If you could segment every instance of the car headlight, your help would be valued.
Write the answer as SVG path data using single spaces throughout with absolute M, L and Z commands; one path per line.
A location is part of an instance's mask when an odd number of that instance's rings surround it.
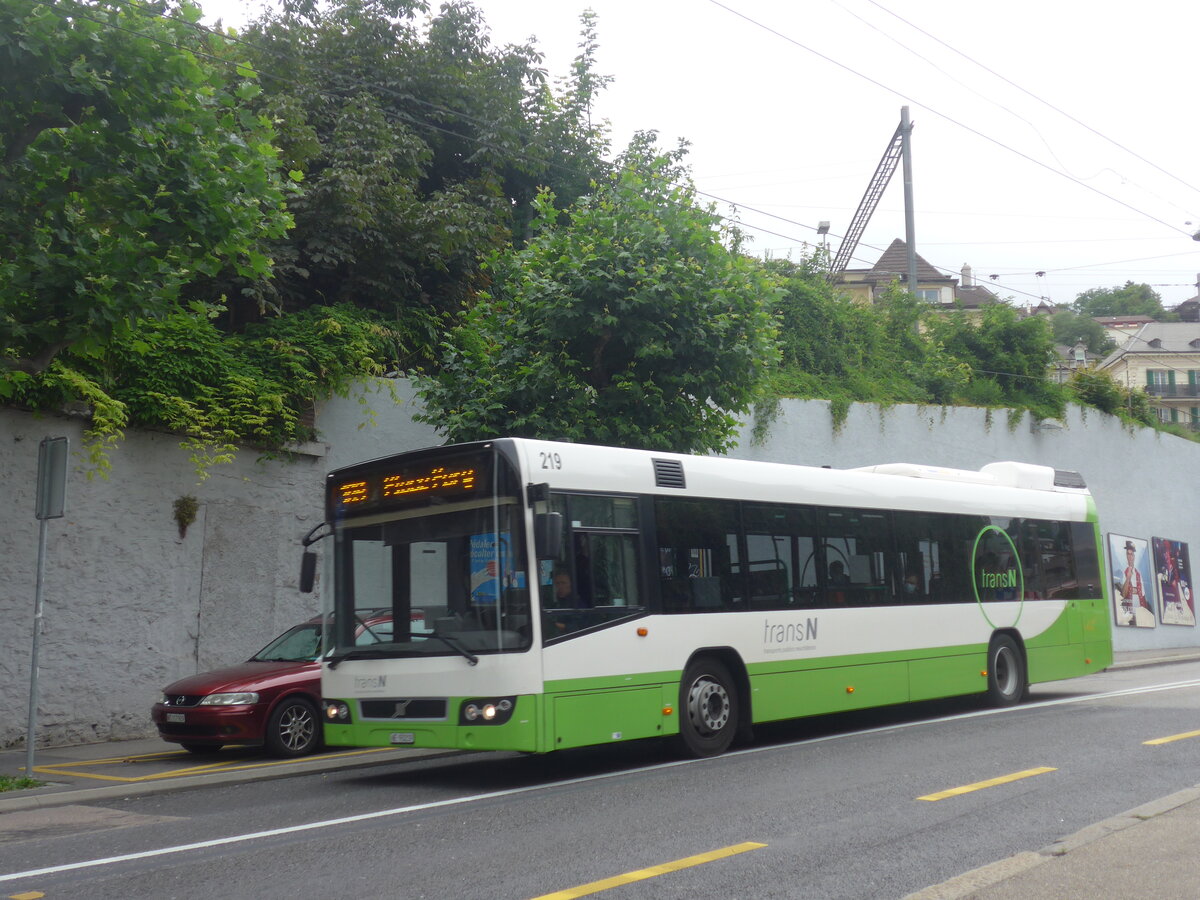
M 171 705 L 171 698 L 169 694 L 164 693 L 160 695 L 159 703 L 163 705 Z
M 208 706 L 252 705 L 259 702 L 259 694 L 255 692 L 239 692 L 235 693 L 219 693 L 207 695 L 201 699 L 197 705 Z

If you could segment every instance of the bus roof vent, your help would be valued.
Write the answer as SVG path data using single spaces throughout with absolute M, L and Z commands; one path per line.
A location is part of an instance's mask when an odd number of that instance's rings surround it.
M 1082 489 L 1087 487 L 1086 483 L 1081 474 L 1073 471 L 1055 469 L 1054 478 L 1054 484 L 1059 487 L 1076 488 Z
M 654 469 L 656 486 L 662 487 L 682 489 L 686 488 L 686 484 L 682 461 L 675 459 L 652 459 Z

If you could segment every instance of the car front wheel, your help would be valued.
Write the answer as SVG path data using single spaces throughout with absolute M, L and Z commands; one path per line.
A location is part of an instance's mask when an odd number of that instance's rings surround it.
M 313 752 L 320 743 L 320 728 L 315 707 L 308 701 L 302 698 L 288 698 L 281 702 L 273 712 L 268 723 L 264 741 L 266 748 L 272 755 L 288 758 L 303 756 Z

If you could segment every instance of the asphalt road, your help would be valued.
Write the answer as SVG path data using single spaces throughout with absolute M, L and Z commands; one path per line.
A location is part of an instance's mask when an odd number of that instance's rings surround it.
M 1034 689 L 1030 704 L 994 713 L 974 701 L 944 702 L 761 728 L 754 746 L 713 760 L 679 761 L 655 743 L 537 757 L 479 754 L 117 800 L 68 810 L 0 841 L 0 873 L 30 873 L 0 882 L 0 898 L 39 892 L 47 898 L 204 898 L 389 897 L 499 900 L 600 895 L 607 898 L 896 898 L 1015 853 L 1039 848 L 1100 820 L 1196 783 L 1200 738 L 1144 743 L 1200 730 L 1200 663 L 1122 670 Z

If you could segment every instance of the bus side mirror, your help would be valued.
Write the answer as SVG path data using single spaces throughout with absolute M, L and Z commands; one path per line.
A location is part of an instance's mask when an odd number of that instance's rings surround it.
M 305 550 L 302 554 L 299 589 L 303 593 L 311 593 L 314 588 L 317 559 L 317 555 L 314 551 Z
M 552 559 L 557 557 L 561 546 L 563 527 L 563 515 L 559 512 L 535 513 L 534 520 L 534 542 L 537 559 Z

